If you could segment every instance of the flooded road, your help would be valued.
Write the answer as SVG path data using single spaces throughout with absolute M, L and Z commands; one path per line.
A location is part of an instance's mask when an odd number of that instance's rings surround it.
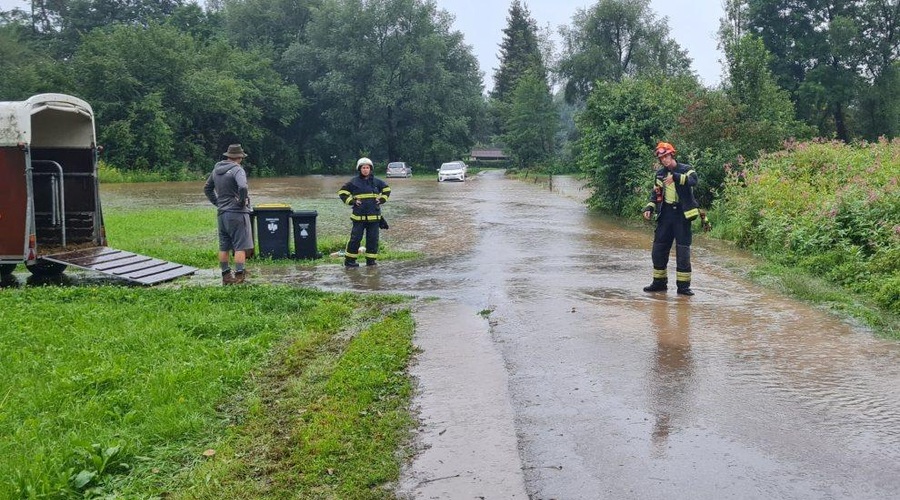
M 585 210 L 576 184 L 557 181 L 555 193 L 534 184 L 503 179 L 501 172 L 485 172 L 462 184 L 420 179 L 389 179 L 394 194 L 384 209 L 392 228 L 381 234 L 393 249 L 421 251 L 426 257 L 413 261 L 384 261 L 376 269 L 345 270 L 337 261 L 270 272 L 264 279 L 327 289 L 395 292 L 440 299 L 424 310 L 438 311 L 443 303 L 453 315 L 486 316 L 484 340 L 502 364 L 506 393 L 497 397 L 500 404 L 507 405 L 519 463 L 515 465 L 530 499 L 695 498 L 883 499 L 900 497 L 900 347 L 814 308 L 746 282 L 736 270 L 746 256 L 722 250 L 700 237 L 694 240 L 692 297 L 641 292 L 651 278 L 651 228 L 627 228 Z M 289 202 L 297 209 L 339 204 L 335 192 L 345 179 L 325 177 L 250 182 L 254 203 Z M 420 498 L 470 498 L 464 489 L 428 492 L 412 490 Z M 178 204 L 205 203 L 198 184 L 189 184 Z M 109 198 L 141 204 L 138 194 L 112 185 Z M 443 429 L 466 420 L 464 414 L 440 416 Z M 431 320 L 430 340 L 453 332 Z M 349 218 L 319 220 L 349 232 Z M 460 358 L 432 358 L 430 369 Z M 503 490 L 487 489 L 486 498 L 503 498 Z

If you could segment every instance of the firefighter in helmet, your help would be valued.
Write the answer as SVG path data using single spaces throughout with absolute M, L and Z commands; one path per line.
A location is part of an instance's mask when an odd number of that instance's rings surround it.
M 690 165 L 677 162 L 675 158 L 676 151 L 672 144 L 665 142 L 659 142 L 655 149 L 655 154 L 661 166 L 656 172 L 654 186 L 650 194 L 650 199 L 643 212 L 643 216 L 648 221 L 656 211 L 657 223 L 651 255 L 653 267 L 653 282 L 642 290 L 646 292 L 666 291 L 668 283 L 667 267 L 673 239 L 676 245 L 676 285 L 678 294 L 690 296 L 695 294 L 691 289 L 691 274 L 690 251 L 692 236 L 691 222 L 700 215 L 699 206 L 694 196 L 693 188 L 698 184 L 698 177 L 695 171 Z
M 366 266 L 375 266 L 378 252 L 379 232 L 381 221 L 381 205 L 387 201 L 390 195 L 391 189 L 384 181 L 375 177 L 373 170 L 373 163 L 369 158 L 363 157 L 358 160 L 356 166 L 358 175 L 344 184 L 337 194 L 346 205 L 352 206 L 351 220 L 352 226 L 350 238 L 345 249 L 345 267 L 359 267 L 357 260 L 362 239 L 364 232 L 366 237 L 365 252 Z

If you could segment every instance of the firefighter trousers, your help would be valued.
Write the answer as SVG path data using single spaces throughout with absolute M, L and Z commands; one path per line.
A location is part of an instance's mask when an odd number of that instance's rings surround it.
M 379 220 L 370 220 L 368 221 L 353 221 L 350 238 L 345 251 L 345 257 L 353 259 L 359 257 L 358 251 L 363 237 L 363 233 L 365 233 L 366 241 L 365 249 L 366 251 L 364 256 L 369 259 L 373 259 L 377 258 L 379 241 Z
M 678 206 L 665 203 L 663 203 L 657 222 L 651 255 L 654 270 L 653 278 L 663 280 L 667 279 L 667 267 L 673 240 L 676 245 L 676 282 L 683 285 L 689 286 L 691 279 L 691 273 L 690 250 L 692 238 L 691 221 L 687 220 Z

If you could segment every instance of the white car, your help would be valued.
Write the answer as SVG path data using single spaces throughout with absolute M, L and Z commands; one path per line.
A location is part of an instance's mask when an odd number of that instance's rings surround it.
M 466 181 L 466 175 L 467 167 L 465 163 L 461 161 L 455 161 L 442 164 L 438 172 L 438 182 L 442 182 L 446 180 L 451 180 Z

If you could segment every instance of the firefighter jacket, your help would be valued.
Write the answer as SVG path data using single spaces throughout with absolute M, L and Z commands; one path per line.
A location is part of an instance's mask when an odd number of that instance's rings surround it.
M 352 207 L 351 220 L 356 221 L 376 221 L 381 219 L 381 210 L 380 205 L 386 202 L 390 196 L 391 188 L 383 181 L 371 175 L 367 177 L 358 175 L 343 185 L 337 194 L 344 203 Z M 360 204 L 355 204 L 358 199 Z
M 644 210 L 660 212 L 662 208 L 662 204 L 666 203 L 678 205 L 688 220 L 695 220 L 699 215 L 699 205 L 694 195 L 693 188 L 698 184 L 698 177 L 694 169 L 689 164 L 678 163 L 670 172 L 665 166 L 656 171 L 654 187 L 650 193 L 649 201 Z M 664 183 L 665 179 L 670 173 L 675 181 L 669 186 Z

